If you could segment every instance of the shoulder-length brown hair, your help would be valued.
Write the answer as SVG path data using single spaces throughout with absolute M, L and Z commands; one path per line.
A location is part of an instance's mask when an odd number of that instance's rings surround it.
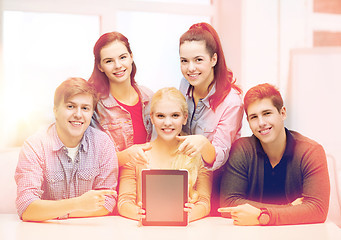
M 119 41 L 123 43 L 126 47 L 129 53 L 132 54 L 132 53 L 128 39 L 122 34 L 118 32 L 110 32 L 102 35 L 97 41 L 95 45 L 93 50 L 94 56 L 94 66 L 92 74 L 89 81 L 95 88 L 99 94 L 100 98 L 105 98 L 109 96 L 109 90 L 110 92 L 109 84 L 109 80 L 105 74 L 105 73 L 101 72 L 98 67 L 100 63 L 101 59 L 100 52 L 102 48 L 106 46 L 115 41 Z M 134 61 L 132 64 L 132 71 L 130 75 L 131 85 L 136 89 L 136 82 L 134 78 L 136 73 L 136 66 Z

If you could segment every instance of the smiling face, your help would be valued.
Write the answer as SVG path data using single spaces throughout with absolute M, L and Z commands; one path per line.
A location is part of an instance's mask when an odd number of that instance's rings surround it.
M 217 55 L 215 52 L 212 57 L 210 55 L 206 48 L 205 41 L 186 41 L 180 45 L 180 52 L 181 70 L 183 75 L 192 86 L 207 89 L 209 85 L 214 79 L 214 67 L 217 61 Z
M 56 124 L 57 132 L 58 136 L 63 143 L 67 147 L 76 147 L 80 142 L 82 138 L 84 133 L 90 124 L 94 109 L 93 104 L 93 99 L 92 95 L 86 93 L 74 95 L 64 102 L 63 100 L 54 108 L 54 112 L 56 120 Z
M 183 111 L 179 102 L 175 100 L 171 100 L 167 98 L 163 98 L 157 102 L 153 108 L 153 112 L 151 114 L 151 119 L 154 126 L 158 135 L 158 137 L 166 141 L 169 141 L 177 139 L 175 137 L 179 135 L 182 129 L 182 125 L 185 125 L 187 120 L 187 114 L 185 115 Z
M 110 84 L 121 83 L 128 81 L 130 84 L 130 75 L 132 71 L 132 67 L 133 59 L 132 54 L 129 53 L 127 47 L 120 41 L 114 41 L 108 45 L 103 47 L 100 52 L 100 62 L 98 66 L 98 69 L 105 74 L 108 78 Z
M 285 139 L 285 134 L 284 121 L 286 117 L 286 111 L 285 107 L 282 107 L 279 112 L 273 104 L 270 98 L 263 98 L 265 99 L 258 100 L 250 104 L 247 109 L 247 119 L 249 123 L 250 128 L 255 136 L 259 139 L 262 144 L 270 145 L 277 142 L 281 142 L 283 136 Z

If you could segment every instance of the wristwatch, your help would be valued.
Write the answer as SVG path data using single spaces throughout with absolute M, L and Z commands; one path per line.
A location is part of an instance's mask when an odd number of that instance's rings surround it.
M 258 217 L 259 224 L 263 226 L 268 225 L 270 221 L 270 214 L 267 208 L 260 208 L 261 212 L 259 216 Z

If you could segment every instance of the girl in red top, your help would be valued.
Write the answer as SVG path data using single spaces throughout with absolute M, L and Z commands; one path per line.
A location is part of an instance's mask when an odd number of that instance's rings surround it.
M 136 73 L 136 66 L 133 59 L 133 55 L 127 38 L 119 32 L 111 32 L 102 35 L 95 44 L 94 49 L 95 62 L 93 72 L 89 80 L 95 87 L 99 95 L 100 99 L 97 105 L 97 109 L 93 117 L 93 123 L 109 134 L 115 143 L 120 167 L 129 161 L 142 163 L 146 162 L 146 157 L 144 152 L 150 148 L 149 144 L 144 144 L 150 140 L 152 131 L 152 125 L 150 119 L 150 101 L 153 93 L 150 89 L 140 86 L 138 86 L 134 78 Z

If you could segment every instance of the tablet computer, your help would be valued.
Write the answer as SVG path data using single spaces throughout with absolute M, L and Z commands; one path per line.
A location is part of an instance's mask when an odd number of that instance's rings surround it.
M 146 213 L 145 219 L 142 219 L 142 225 L 149 226 L 187 226 L 188 222 L 188 216 L 187 212 L 184 212 L 184 206 L 188 199 L 188 170 L 154 169 L 144 169 L 142 172 L 142 206 Z

